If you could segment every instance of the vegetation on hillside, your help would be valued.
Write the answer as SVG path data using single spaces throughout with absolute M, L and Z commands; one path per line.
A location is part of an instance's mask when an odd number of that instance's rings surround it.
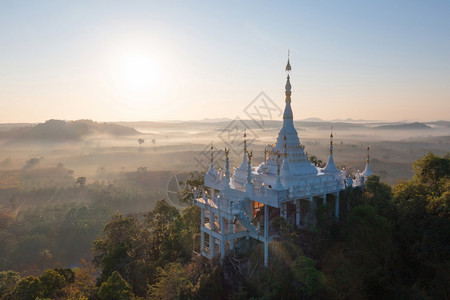
M 42 253 L 41 272 L 32 276 L 17 272 L 20 263 L 27 264 L 26 250 L 16 253 L 18 260 L 2 265 L 0 275 L 0 298 L 13 299 L 35 298 L 72 299 L 131 299 L 135 298 L 166 299 L 357 299 L 445 299 L 450 293 L 450 248 L 450 153 L 443 157 L 430 153 L 414 163 L 414 177 L 410 180 L 402 181 L 392 187 L 380 181 L 378 176 L 368 177 L 364 190 L 349 188 L 341 193 L 341 222 L 334 222 L 331 205 L 317 208 L 317 223 L 313 231 L 298 230 L 279 217 L 274 224 L 280 238 L 270 245 L 270 263 L 268 268 L 262 267 L 262 244 L 244 239 L 236 244 L 236 251 L 229 254 L 222 263 L 207 260 L 195 254 L 192 250 L 197 249 L 200 218 L 198 208 L 189 206 L 180 212 L 164 200 L 159 200 L 149 212 L 126 214 L 114 213 L 108 220 L 100 221 L 96 205 L 70 209 L 71 213 L 62 214 L 58 206 L 20 217 L 21 226 L 6 222 L 0 229 L 1 240 L 16 240 L 8 249 L 27 249 L 37 244 L 53 249 L 49 246 L 62 238 L 72 247 L 89 241 L 80 242 L 85 232 L 91 232 L 90 239 L 95 238 L 89 228 L 99 228 L 100 223 L 105 222 L 92 245 L 94 253 L 92 264 L 84 261 L 77 267 L 69 269 L 45 267 L 51 257 L 64 254 L 50 251 Z M 201 178 L 189 178 L 180 197 L 188 200 L 192 186 L 201 188 Z M 27 233 L 27 239 L 19 238 L 19 229 Z M 6 256 L 3 251 L 0 256 L 4 260 Z M 51 224 L 62 222 L 60 227 Z M 62 234 L 62 228 L 70 228 Z M 43 241 L 44 232 L 48 239 Z

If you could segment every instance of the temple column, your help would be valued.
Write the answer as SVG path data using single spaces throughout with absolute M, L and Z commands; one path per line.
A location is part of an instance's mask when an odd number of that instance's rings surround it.
M 233 215 L 233 201 L 230 201 L 230 205 L 229 210 L 230 208 L 230 213 L 231 219 L 229 219 L 229 225 L 230 243 L 230 249 L 233 249 L 234 247 L 234 232 Z
M 233 224 L 232 220 L 229 220 L 229 231 L 228 235 L 229 233 L 230 246 L 230 250 L 233 250 L 234 248 L 234 235 Z
M 339 220 L 339 192 L 336 193 L 335 208 L 335 216 L 336 220 Z
M 300 199 L 297 199 L 296 202 L 296 225 L 299 229 L 300 227 L 300 220 L 301 216 L 300 205 Z
M 287 203 L 283 202 L 285 203 L 281 203 L 280 208 L 280 216 L 284 218 L 285 219 L 287 219 Z
M 220 249 L 221 259 L 223 259 L 225 255 L 225 239 L 226 235 L 225 230 L 224 217 L 222 216 L 220 216 L 220 228 L 221 234 Z
M 269 207 L 266 203 L 264 206 L 264 249 L 264 266 L 267 267 L 268 265 L 268 244 L 269 226 Z
M 209 239 L 210 257 L 212 258 L 214 257 L 215 239 L 213 236 L 214 227 L 215 217 L 214 213 L 211 210 L 210 215 L 210 229 L 211 227 L 209 238 Z
M 203 229 L 204 225 L 204 208 L 202 208 L 201 211 L 201 231 L 200 235 L 201 233 L 200 249 L 200 253 L 203 253 L 204 247 L 204 233 Z
M 315 212 L 316 214 L 315 210 L 316 208 L 313 196 L 312 195 L 309 197 L 310 207 L 310 214 L 311 216 L 315 216 Z

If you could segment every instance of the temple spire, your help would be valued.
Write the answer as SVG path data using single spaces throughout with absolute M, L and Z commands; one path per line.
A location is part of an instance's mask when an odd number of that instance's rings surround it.
M 331 127 L 330 142 L 330 155 L 334 154 L 333 153 L 333 136 L 332 131 L 333 127 Z
M 214 148 L 212 144 L 210 150 L 211 150 L 210 153 L 210 162 L 212 165 L 213 161 L 213 152 Z
M 247 176 L 247 183 L 250 184 L 251 184 L 252 177 L 251 174 L 251 160 L 253 155 L 251 150 L 250 152 L 246 153 L 248 154 L 248 159 Z
M 244 146 L 243 157 L 242 162 L 239 168 L 242 170 L 246 170 L 247 168 L 248 155 L 246 154 L 248 153 L 247 148 L 247 138 L 246 129 L 244 129 Z
M 229 162 L 229 153 L 230 149 L 227 149 L 226 146 L 224 151 L 225 153 L 225 174 L 223 174 L 223 178 L 222 180 L 224 189 L 225 188 L 229 188 L 230 186 L 230 179 Z
M 291 94 L 292 94 L 291 90 L 290 75 L 291 67 L 289 59 L 289 51 L 288 54 L 288 61 L 285 69 L 287 73 L 287 78 L 285 86 L 285 102 L 286 104 L 283 116 L 283 119 L 293 119 L 293 115 L 290 103 L 291 103 Z
M 370 157 L 369 153 L 370 151 L 370 147 L 367 147 L 367 148 L 366 165 L 364 170 L 361 175 L 365 177 L 371 176 L 372 174 L 372 172 L 370 168 Z
M 225 164 L 225 176 L 229 181 L 230 176 L 229 167 L 229 153 L 230 149 L 227 149 L 225 146 L 225 157 L 226 155 Z
M 247 153 L 247 141 L 246 137 L 247 139 L 246 129 L 244 129 L 244 153 Z
M 214 149 L 213 144 L 211 144 L 210 153 L 210 168 L 208 172 L 209 173 L 213 174 L 214 172 L 215 174 L 214 165 Z
M 331 126 L 330 140 L 329 157 L 326 165 L 324 169 L 322 170 L 325 172 L 332 173 L 336 173 L 340 172 L 338 168 L 336 166 L 334 162 L 333 153 L 333 139 L 332 128 Z
M 370 147 L 368 145 L 367 149 L 367 153 L 366 162 L 368 165 L 370 161 Z

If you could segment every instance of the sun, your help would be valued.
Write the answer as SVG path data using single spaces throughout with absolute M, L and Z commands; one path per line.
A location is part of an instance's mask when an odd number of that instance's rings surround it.
M 144 96 L 152 91 L 152 89 L 156 88 L 157 74 L 157 69 L 156 64 L 150 55 L 141 53 L 128 53 L 121 56 L 119 64 L 120 72 L 120 77 L 124 90 L 129 94 L 137 96 Z
M 155 105 L 164 93 L 164 86 L 161 71 L 160 64 L 155 53 L 148 51 L 144 51 L 144 49 L 129 49 L 120 49 L 108 58 L 109 79 L 109 88 L 114 95 L 115 103 L 121 107 L 120 109 L 124 109 L 136 111 L 140 110 L 151 105 Z

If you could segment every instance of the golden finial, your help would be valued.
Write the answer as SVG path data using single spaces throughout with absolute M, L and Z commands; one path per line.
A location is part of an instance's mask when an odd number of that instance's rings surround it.
M 289 60 L 290 55 L 290 51 L 288 48 L 288 61 L 286 67 L 286 69 L 284 69 L 288 72 L 291 71 L 290 61 Z
M 329 152 L 330 150 L 330 155 L 334 154 L 333 153 L 333 133 L 332 135 L 333 126 L 331 126 L 330 142 L 330 148 Z

